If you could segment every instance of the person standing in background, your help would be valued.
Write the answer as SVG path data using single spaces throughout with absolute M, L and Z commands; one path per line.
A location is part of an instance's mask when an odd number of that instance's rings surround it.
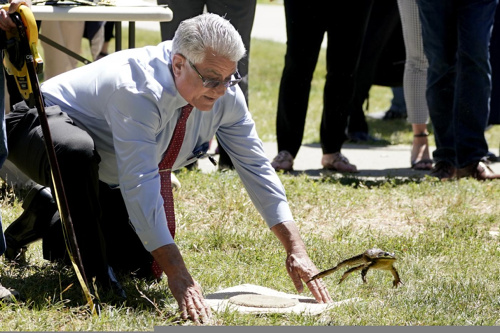
M 391 91 L 393 95 L 389 109 L 384 113 L 383 120 L 406 119 L 407 117 L 407 111 L 406 102 L 404 96 L 404 89 L 401 85 L 396 87 L 391 87 Z
M 435 163 L 430 175 L 445 180 L 456 178 L 470 177 L 480 180 L 500 178 L 482 161 L 488 152 L 488 145 L 484 134 L 488 120 L 491 89 L 491 68 L 489 60 L 489 47 L 495 12 L 499 0 L 464 0 L 459 2 L 452 0 L 417 0 L 421 22 L 424 51 L 429 63 L 426 96 L 435 136 L 436 148 L 433 154 Z
M 495 16 L 495 21 L 492 33 L 490 44 L 490 58 L 492 69 L 492 89 L 490 105 L 490 114 L 488 124 L 487 126 L 500 125 L 500 10 L 497 9 Z M 495 157 L 493 153 L 488 154 L 488 158 L 492 160 L 500 161 L 500 156 Z
M 93 60 L 97 60 L 102 48 L 104 41 L 104 22 L 66 21 L 43 21 L 41 24 L 41 33 L 46 37 L 78 54 L 81 54 L 81 48 L 82 38 L 85 37 L 89 39 L 91 52 Z M 55 76 L 77 67 L 78 65 L 78 60 L 46 43 L 42 42 L 44 53 L 44 79 L 47 80 Z
M 354 96 L 348 106 L 349 117 L 347 131 L 349 142 L 362 142 L 383 143 L 383 141 L 369 135 L 369 127 L 363 109 L 364 103 L 369 104 L 370 89 L 374 85 L 392 87 L 401 86 L 403 77 L 405 53 L 400 18 L 396 0 L 373 0 L 373 4 L 365 33 L 363 39 L 358 67 L 355 74 Z M 397 101 L 396 93 L 392 103 L 391 109 Z M 402 103 L 404 108 L 404 97 Z M 393 92 L 398 89 L 393 88 Z
M 356 166 L 350 163 L 340 151 L 346 137 L 345 132 L 349 115 L 348 106 L 354 96 L 355 76 L 360 56 L 363 40 L 373 1 L 367 0 L 353 2 L 324 0 L 311 2 L 300 2 L 292 0 L 284 0 L 287 35 L 287 47 L 283 72 L 281 80 L 278 100 L 277 125 L 278 155 L 273 159 L 272 166 L 277 170 L 289 171 L 293 169 L 293 161 L 301 146 L 304 130 L 312 79 L 325 33 L 328 39 L 326 56 L 327 72 L 323 98 L 323 112 L 320 131 L 320 137 L 323 154 L 321 162 L 324 168 L 341 172 L 357 172 Z
M 433 161 L 430 157 L 428 141 L 428 135 L 427 124 L 429 121 L 429 111 L 427 105 L 426 95 L 427 73 L 428 63 L 424 51 L 422 40 L 422 32 L 416 0 L 398 0 L 398 6 L 402 24 L 406 55 L 405 69 L 403 81 L 404 97 L 406 103 L 408 116 L 407 121 L 412 124 L 413 137 L 414 135 L 410 160 L 412 169 L 421 170 L 431 170 Z

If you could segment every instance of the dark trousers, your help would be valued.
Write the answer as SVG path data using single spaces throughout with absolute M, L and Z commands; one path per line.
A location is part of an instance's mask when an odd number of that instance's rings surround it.
M 497 8 L 495 15 L 494 24 L 490 44 L 490 59 L 492 70 L 492 87 L 490 107 L 490 114 L 488 124 L 500 124 L 500 10 Z
M 124 270 L 130 271 L 150 267 L 152 260 L 151 254 L 145 250 L 129 222 L 128 215 L 120 191 L 111 189 L 105 184 L 99 181 L 98 168 L 100 157 L 89 134 L 75 125 L 69 117 L 57 107 L 46 107 L 46 112 L 67 200 L 80 252 L 87 277 L 105 275 L 109 264 L 117 271 Z M 35 182 L 53 189 L 49 162 L 36 109 L 29 110 L 24 103 L 19 103 L 6 118 L 7 134 L 9 149 L 9 159 L 23 172 Z M 64 239 L 60 222 L 53 225 L 42 241 L 45 260 L 67 260 Z
M 355 78 L 355 83 L 354 96 L 349 106 L 349 112 L 350 116 L 349 121 L 348 132 L 363 132 L 368 133 L 368 128 L 363 109 L 364 102 L 368 96 L 370 88 L 374 84 L 392 86 L 401 86 L 403 78 L 405 57 L 404 43 L 400 17 L 396 0 L 374 0 L 372 9 L 363 43 L 359 64 Z
M 277 131 L 278 151 L 287 150 L 295 157 L 302 143 L 312 77 L 316 66 L 324 34 L 327 33 L 328 41 L 326 58 L 327 72 L 323 98 L 323 112 L 320 133 L 323 154 L 339 152 L 346 138 L 345 133 L 348 116 L 347 107 L 353 97 L 354 77 L 358 63 L 362 41 L 372 4 L 372 0 L 348 1 L 305 1 L 285 0 L 284 4 L 286 20 L 287 36 L 287 48 L 285 58 L 285 64 L 280 85 L 277 116 Z

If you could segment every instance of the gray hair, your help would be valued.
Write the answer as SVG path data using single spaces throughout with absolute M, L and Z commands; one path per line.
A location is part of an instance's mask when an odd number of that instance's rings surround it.
M 195 64 L 203 62 L 207 51 L 213 52 L 217 55 L 228 59 L 228 60 L 237 62 L 245 56 L 246 50 L 240 35 L 235 28 L 231 25 L 229 21 L 216 14 L 206 13 L 181 22 L 174 35 L 172 50 L 173 54 L 181 54 L 187 58 Z

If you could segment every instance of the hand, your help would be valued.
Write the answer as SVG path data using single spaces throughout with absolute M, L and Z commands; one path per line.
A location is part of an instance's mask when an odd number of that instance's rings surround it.
M 9 1 L 10 5 L 9 13 L 12 13 L 16 11 L 21 4 L 23 4 L 31 8 L 32 2 L 31 0 L 11 0 Z
M 185 320 L 190 319 L 196 323 L 205 322 L 211 317 L 211 312 L 210 308 L 205 301 L 199 284 L 192 278 L 185 265 L 179 250 L 175 244 L 169 244 L 152 251 L 153 256 L 168 277 L 168 284 L 171 291 L 178 304 L 181 314 L 181 318 Z
M 288 253 L 286 261 L 286 269 L 296 288 L 299 293 L 303 292 L 303 285 L 302 281 L 306 282 L 310 280 L 315 274 L 320 273 L 316 267 L 305 252 L 299 252 L 297 253 Z M 321 278 L 308 282 L 307 286 L 315 298 L 320 303 L 326 303 L 333 302 Z
M 11 31 L 16 29 L 16 26 L 10 17 L 8 12 L 6 10 L 2 9 L 0 9 L 0 29 L 1 29 L 5 31 Z M 10 8 L 9 11 L 10 13 Z
M 190 319 L 196 323 L 207 322 L 211 315 L 210 307 L 206 304 L 200 287 L 198 283 L 192 279 L 189 274 L 186 276 L 179 276 L 175 278 L 169 278 L 168 281 L 169 288 L 176 299 L 178 303 L 181 314 L 181 318 L 185 320 Z
M 307 282 L 316 274 L 320 272 L 312 262 L 307 254 L 305 246 L 301 238 L 298 230 L 294 222 L 290 221 L 287 221 L 273 226 L 271 229 L 281 242 L 287 252 L 286 267 L 287 271 L 299 293 L 303 291 L 303 286 L 302 281 Z M 321 279 L 317 279 L 306 284 L 315 298 L 320 303 L 324 303 L 333 302 L 323 282 Z
M 16 29 L 16 26 L 12 20 L 9 15 L 10 14 L 14 13 L 18 9 L 21 4 L 24 4 L 31 8 L 31 0 L 13 0 L 10 2 L 10 6 L 8 12 L 4 9 L 0 9 L 0 29 L 7 31 L 12 31 L 10 30 Z

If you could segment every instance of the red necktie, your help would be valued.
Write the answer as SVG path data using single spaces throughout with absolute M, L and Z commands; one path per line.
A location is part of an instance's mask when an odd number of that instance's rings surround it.
M 168 228 L 173 238 L 175 235 L 175 217 L 173 196 L 171 184 L 171 170 L 180 150 L 185 134 L 186 126 L 186 122 L 193 108 L 193 105 L 188 104 L 182 108 L 181 116 L 178 120 L 168 147 L 161 162 L 159 164 L 159 170 L 161 182 L 161 189 L 160 191 L 164 201 L 164 208 L 167 220 Z M 162 270 L 155 260 L 152 266 L 153 272 L 157 278 L 161 278 Z

